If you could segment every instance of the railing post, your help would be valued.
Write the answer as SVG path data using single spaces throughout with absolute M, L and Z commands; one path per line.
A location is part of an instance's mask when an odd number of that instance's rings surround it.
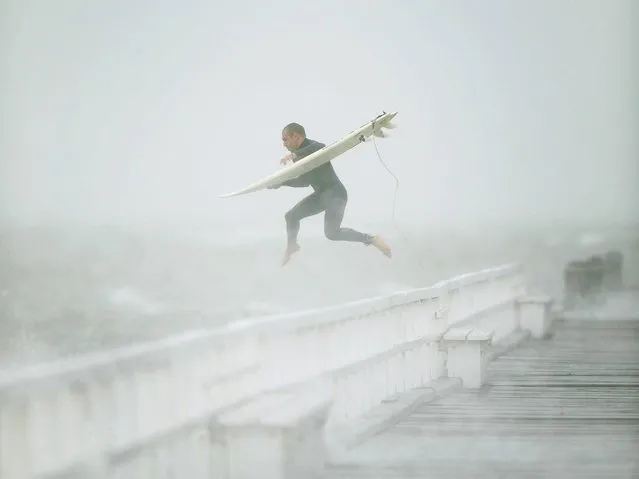
M 461 379 L 463 387 L 473 389 L 479 388 L 484 384 L 488 360 L 487 350 L 491 345 L 494 334 L 492 331 L 488 331 L 478 330 L 471 327 L 463 328 L 451 328 L 443 337 L 443 342 L 447 351 L 447 371 L 448 377 Z
M 224 427 L 229 457 L 228 479 L 310 479 L 320 477 L 323 473 L 327 452 L 324 434 L 324 430 L 332 403 L 332 387 L 323 384 L 321 388 L 312 388 L 296 393 L 277 393 L 266 395 L 243 408 L 232 412 L 221 418 L 220 422 Z
M 516 314 L 520 327 L 524 330 L 529 331 L 532 337 L 538 339 L 546 338 L 552 326 L 552 298 L 544 296 L 529 297 L 525 296 L 518 299 L 516 303 Z

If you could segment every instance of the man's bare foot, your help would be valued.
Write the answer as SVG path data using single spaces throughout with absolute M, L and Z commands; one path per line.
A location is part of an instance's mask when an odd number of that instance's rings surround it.
M 292 255 L 300 250 L 300 246 L 297 244 L 293 244 L 295 245 L 288 246 L 285 252 L 284 256 L 282 260 L 282 266 L 286 265 L 289 261 Z
M 371 244 L 377 248 L 379 250 L 386 256 L 390 258 L 392 257 L 391 250 L 390 246 L 389 246 L 383 238 L 379 236 L 375 236 L 372 241 Z

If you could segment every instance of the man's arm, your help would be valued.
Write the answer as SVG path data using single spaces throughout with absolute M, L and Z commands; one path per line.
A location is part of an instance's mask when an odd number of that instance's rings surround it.
M 295 187 L 306 187 L 310 186 L 310 183 L 306 177 L 306 174 L 304 174 L 299 177 L 289 180 L 281 184 L 284 186 Z
M 326 145 L 320 142 L 312 140 L 311 144 L 303 148 L 298 149 L 294 153 L 294 160 L 292 161 L 297 161 L 315 152 L 320 150 L 326 146 Z
M 311 140 L 311 144 L 303 148 L 297 150 L 292 154 L 293 162 L 295 162 L 315 152 L 320 150 L 327 145 L 317 141 Z M 284 186 L 295 187 L 306 187 L 310 186 L 310 181 L 306 172 L 299 177 L 287 181 L 281 184 Z M 291 156 L 289 155 L 282 160 L 282 163 Z

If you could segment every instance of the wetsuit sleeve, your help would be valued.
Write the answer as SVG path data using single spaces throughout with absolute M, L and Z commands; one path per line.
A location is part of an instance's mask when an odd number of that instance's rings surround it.
M 315 141 L 307 146 L 299 149 L 295 151 L 296 161 L 297 161 L 325 147 L 326 145 L 320 142 Z
M 303 158 L 315 152 L 320 150 L 326 146 L 325 144 L 316 141 L 312 141 L 312 143 L 306 146 L 295 151 L 295 158 L 294 162 L 298 161 Z M 310 179 L 307 172 L 299 177 L 286 181 L 281 185 L 292 187 L 306 187 L 310 186 Z

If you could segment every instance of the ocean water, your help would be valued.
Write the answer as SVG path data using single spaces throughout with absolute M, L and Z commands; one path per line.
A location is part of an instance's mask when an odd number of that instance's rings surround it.
M 203 228 L 186 232 L 166 229 L 136 230 L 106 227 L 68 229 L 44 227 L 4 231 L 0 238 L 0 369 L 47 361 L 59 357 L 155 339 L 197 328 L 208 328 L 261 315 L 325 306 L 431 284 L 454 275 L 511 261 L 523 261 L 528 267 L 534 285 L 560 287 L 561 268 L 566 261 L 580 254 L 578 245 L 570 234 L 558 235 L 556 231 L 497 231 L 487 235 L 485 231 L 447 232 L 435 231 L 388 236 L 393 248 L 393 259 L 389 260 L 371 246 L 333 242 L 305 233 L 301 235 L 302 249 L 285 268 L 279 265 L 284 246 L 283 237 L 220 238 L 216 231 Z

